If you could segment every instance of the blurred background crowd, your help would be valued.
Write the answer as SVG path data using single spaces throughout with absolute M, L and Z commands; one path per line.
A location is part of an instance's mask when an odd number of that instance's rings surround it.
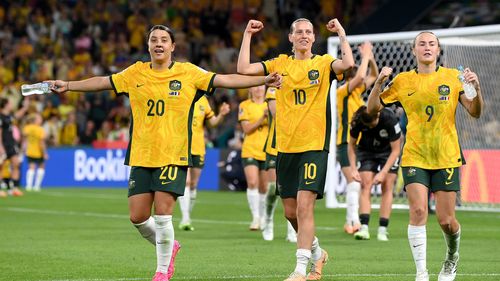
M 252 61 L 267 59 L 284 52 L 290 52 L 287 36 L 290 23 L 296 18 L 305 17 L 314 21 L 316 30 L 316 52 L 321 53 L 326 52 L 326 40 L 330 34 L 323 25 L 331 18 L 337 17 L 346 29 L 348 34 L 397 31 L 427 28 L 445 28 L 450 26 L 490 24 L 500 21 L 500 4 L 496 1 L 418 1 L 410 12 L 412 21 L 406 22 L 393 21 L 384 6 L 394 6 L 397 0 L 360 0 L 356 1 L 322 0 L 297 1 L 279 0 L 211 0 L 127 1 L 121 0 L 55 1 L 1 1 L 0 6 L 0 97 L 6 97 L 20 108 L 22 98 L 19 87 L 23 84 L 52 79 L 75 80 L 98 75 L 107 75 L 118 72 L 138 60 L 149 61 L 146 43 L 146 33 L 153 24 L 164 24 L 172 28 L 176 34 L 175 60 L 191 62 L 208 70 L 220 73 L 236 73 L 236 62 L 243 31 L 249 19 L 258 19 L 265 23 L 265 29 L 253 40 Z M 63 95 L 52 94 L 34 97 L 29 106 L 29 113 L 37 112 L 42 114 L 49 146 L 90 145 L 94 140 L 109 141 L 128 141 L 128 132 L 130 112 L 128 98 L 109 92 L 96 93 L 70 93 Z M 212 101 L 214 110 L 224 101 L 230 103 L 232 111 L 225 119 L 222 125 L 206 132 L 207 143 L 219 147 L 237 144 L 237 104 L 248 97 L 246 91 L 218 89 Z M 384 19 L 392 21 L 388 28 L 384 23 Z M 22 124 L 24 120 L 17 120 L 18 124 Z M 404 14 L 397 17 L 406 18 Z

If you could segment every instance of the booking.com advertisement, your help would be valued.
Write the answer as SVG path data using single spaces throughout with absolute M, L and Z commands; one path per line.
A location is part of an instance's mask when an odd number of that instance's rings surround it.
M 49 159 L 45 162 L 46 166 L 46 172 L 42 183 L 42 187 L 106 187 L 127 188 L 129 175 L 130 171 L 130 167 L 124 165 L 124 160 L 126 153 L 126 149 L 104 149 L 82 148 L 58 148 L 56 149 L 48 149 Z M 218 150 L 207 149 L 207 153 L 205 157 L 205 165 L 200 179 L 198 188 L 201 190 L 219 190 L 219 177 L 217 165 L 219 158 L 219 154 Z M 23 160 L 21 185 L 25 187 L 25 181 L 24 177 L 28 164 Z

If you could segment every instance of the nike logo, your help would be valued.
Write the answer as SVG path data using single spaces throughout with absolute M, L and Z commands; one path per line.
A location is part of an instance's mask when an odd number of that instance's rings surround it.
M 283 76 L 288 76 L 288 73 L 285 72 L 285 73 L 280 74 Z
M 305 184 L 308 185 L 315 183 L 315 181 L 306 181 Z
M 445 181 L 445 185 L 449 185 L 453 183 L 455 181 L 447 182 L 449 181 Z
M 171 181 L 162 181 L 161 184 L 164 185 L 171 183 Z
M 138 88 L 143 86 L 145 84 L 137 84 L 136 87 Z
M 413 93 L 408 93 L 408 96 L 412 96 L 415 92 L 411 92 Z
M 416 248 L 421 246 L 425 244 L 423 242 L 422 244 L 414 245 L 413 244 L 413 248 Z

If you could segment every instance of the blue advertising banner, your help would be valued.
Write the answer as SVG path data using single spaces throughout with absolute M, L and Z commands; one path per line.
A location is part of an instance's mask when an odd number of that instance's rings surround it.
M 104 149 L 82 148 L 53 148 L 48 150 L 49 158 L 46 162 L 46 171 L 44 179 L 42 183 L 42 187 L 106 187 L 127 188 L 130 169 L 130 167 L 123 165 L 124 161 L 126 150 L 122 149 Z M 219 151 L 216 149 L 207 149 L 207 153 L 205 157 L 205 165 L 198 186 L 199 190 L 219 190 L 219 176 L 217 164 L 219 161 Z M 26 161 L 23 161 L 22 168 L 21 185 L 25 187 L 25 179 L 26 171 L 28 166 Z

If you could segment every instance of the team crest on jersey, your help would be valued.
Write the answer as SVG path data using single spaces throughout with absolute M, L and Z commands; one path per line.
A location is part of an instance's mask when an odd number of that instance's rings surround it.
M 411 177 L 409 176 L 415 176 L 416 174 L 416 169 L 414 167 L 410 167 L 408 170 L 407 175 L 407 176 Z
M 385 138 L 389 137 L 388 136 L 388 134 L 387 130 L 383 129 L 379 131 L 379 133 L 380 137 Z
M 319 71 L 317 70 L 310 70 L 308 73 L 308 78 L 311 80 L 317 80 L 319 77 Z
M 182 85 L 181 81 L 177 80 L 174 80 L 170 81 L 169 85 L 169 89 L 173 91 L 179 91 L 181 89 Z
M 135 180 L 129 180 L 129 189 L 131 189 L 135 188 Z
M 446 96 L 450 94 L 450 89 L 448 85 L 441 85 L 438 87 L 438 91 L 439 95 L 444 96 Z

